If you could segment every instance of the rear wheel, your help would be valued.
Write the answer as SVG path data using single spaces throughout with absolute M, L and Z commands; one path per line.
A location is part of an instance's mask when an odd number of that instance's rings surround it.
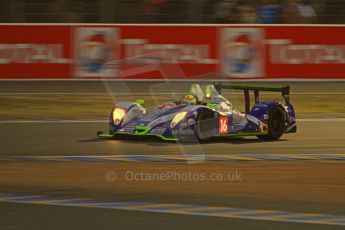
M 276 140 L 280 138 L 282 136 L 286 129 L 285 118 L 285 113 L 281 107 L 275 107 L 271 109 L 269 113 L 268 130 L 268 135 L 260 136 L 258 136 L 259 139 L 268 140 Z
M 196 119 L 196 122 L 194 126 L 194 131 L 196 136 L 199 141 L 204 141 L 208 140 L 213 136 L 214 120 L 212 115 L 213 114 L 209 112 L 199 113 Z

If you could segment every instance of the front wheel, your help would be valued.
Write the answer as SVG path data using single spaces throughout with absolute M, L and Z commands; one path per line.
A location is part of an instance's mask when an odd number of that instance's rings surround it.
M 286 129 L 286 125 L 285 123 L 286 121 L 285 116 L 286 118 L 285 113 L 281 107 L 274 107 L 269 111 L 268 130 L 268 135 L 260 136 L 258 136 L 259 139 L 268 140 L 276 140 L 280 138 L 282 136 Z
M 196 119 L 196 123 L 194 125 L 194 131 L 196 138 L 200 141 L 206 141 L 210 139 L 213 135 L 214 121 L 212 114 L 212 113 L 209 112 L 199 113 Z

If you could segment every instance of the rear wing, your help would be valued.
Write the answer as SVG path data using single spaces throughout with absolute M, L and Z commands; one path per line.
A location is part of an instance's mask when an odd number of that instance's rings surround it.
M 243 85 L 226 83 L 226 85 L 220 82 L 218 83 L 214 83 L 214 85 L 219 94 L 221 94 L 222 89 L 233 89 L 242 90 L 244 91 L 245 101 L 245 107 L 246 113 L 249 113 L 250 109 L 250 96 L 249 91 L 253 89 L 254 93 L 255 103 L 259 103 L 260 102 L 259 93 L 260 91 L 281 92 L 282 95 L 285 101 L 286 105 L 290 103 L 289 101 L 290 99 L 290 86 L 279 87 L 263 86 L 257 86 Z

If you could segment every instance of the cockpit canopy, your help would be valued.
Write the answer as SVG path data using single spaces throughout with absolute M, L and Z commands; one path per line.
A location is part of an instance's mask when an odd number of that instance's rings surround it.
M 199 84 L 192 84 L 190 88 L 188 96 L 189 95 L 191 95 L 195 97 L 197 102 L 196 101 L 197 104 L 206 103 L 211 103 L 217 105 L 218 105 L 219 109 L 222 110 L 229 111 L 233 109 L 233 107 L 231 103 L 225 98 L 221 95 L 219 93 L 216 89 L 214 85 L 207 85 L 205 86 L 205 90 L 203 91 Z
M 219 93 L 216 89 L 214 85 L 207 85 L 205 88 L 205 93 L 204 102 L 209 103 L 219 104 L 223 102 L 231 106 L 232 107 L 231 103 L 225 98 L 221 95 Z
M 199 84 L 192 84 L 189 91 L 189 95 L 192 95 L 197 99 L 197 103 L 199 103 L 203 101 L 204 97 L 204 93 Z

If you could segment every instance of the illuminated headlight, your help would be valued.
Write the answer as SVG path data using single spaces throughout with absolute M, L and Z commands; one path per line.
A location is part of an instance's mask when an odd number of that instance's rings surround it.
M 171 123 L 170 127 L 173 128 L 181 121 L 184 119 L 187 113 L 188 112 L 180 112 L 176 114 L 173 119 Z
M 113 120 L 115 125 L 119 125 L 124 118 L 126 114 L 126 111 L 124 109 L 120 108 L 115 108 L 113 111 L 112 118 L 113 116 Z

